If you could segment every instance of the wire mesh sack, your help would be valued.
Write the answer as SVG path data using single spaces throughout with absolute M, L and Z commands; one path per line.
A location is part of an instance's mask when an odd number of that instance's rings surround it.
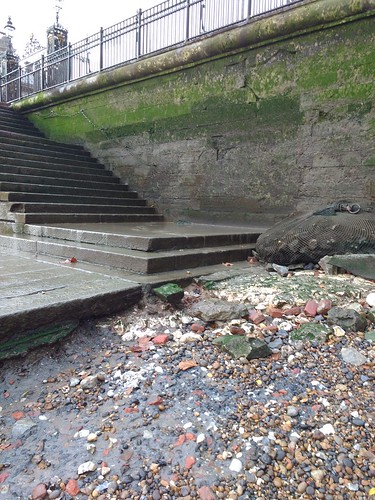
M 272 227 L 258 238 L 256 245 L 256 253 L 259 259 L 265 262 L 286 265 L 301 263 L 317 263 L 324 255 L 353 254 L 366 254 L 375 253 L 375 212 L 369 208 L 366 212 L 357 204 L 352 204 L 345 202 L 337 202 L 336 204 L 328 206 L 319 211 L 290 218 L 279 223 Z

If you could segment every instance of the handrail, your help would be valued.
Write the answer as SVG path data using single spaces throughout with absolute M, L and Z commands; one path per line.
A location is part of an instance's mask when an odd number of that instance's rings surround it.
M 12 102 L 51 88 L 121 65 L 129 64 L 141 58 L 185 43 L 224 28 L 248 21 L 252 18 L 298 2 L 303 0 L 167 0 L 145 11 L 138 10 L 137 14 L 106 29 L 101 28 L 99 32 L 49 54 L 43 53 L 39 59 L 31 58 L 13 71 L 0 77 L 0 102 Z

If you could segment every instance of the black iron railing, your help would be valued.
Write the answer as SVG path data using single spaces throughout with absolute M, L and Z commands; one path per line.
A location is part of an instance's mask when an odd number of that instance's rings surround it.
M 0 101 L 11 102 L 50 88 L 117 66 L 133 62 L 142 57 L 183 44 L 206 34 L 243 22 L 260 15 L 288 5 L 297 3 L 303 0 L 167 0 L 145 11 L 139 10 L 136 15 L 99 32 L 76 43 L 67 46 L 50 54 L 37 54 L 22 62 L 18 69 L 0 78 Z

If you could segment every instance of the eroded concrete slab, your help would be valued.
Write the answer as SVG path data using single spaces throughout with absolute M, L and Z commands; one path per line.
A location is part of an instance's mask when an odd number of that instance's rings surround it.
M 86 270 L 78 266 L 60 261 L 45 261 L 26 253 L 15 253 L 0 247 L 0 342 L 10 339 L 21 332 L 25 332 L 54 323 L 75 319 L 82 319 L 111 313 L 127 307 L 138 301 L 142 293 L 140 284 L 122 277 L 105 275 L 91 270 Z

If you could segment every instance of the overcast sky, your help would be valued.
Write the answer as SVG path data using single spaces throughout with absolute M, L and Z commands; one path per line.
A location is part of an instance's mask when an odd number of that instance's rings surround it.
M 9 0 L 9 2 L 2 0 L 2 6 L 0 14 L 0 31 L 2 31 L 10 15 L 15 28 L 12 41 L 19 56 L 23 54 L 25 46 L 32 33 L 44 47 L 46 43 L 46 31 L 48 27 L 54 24 L 56 17 L 56 5 L 60 5 L 59 16 L 60 24 L 67 29 L 69 42 L 74 43 L 99 31 L 100 27 L 106 28 L 136 14 L 139 9 L 145 10 L 162 2 L 162 0 L 44 0 Z

